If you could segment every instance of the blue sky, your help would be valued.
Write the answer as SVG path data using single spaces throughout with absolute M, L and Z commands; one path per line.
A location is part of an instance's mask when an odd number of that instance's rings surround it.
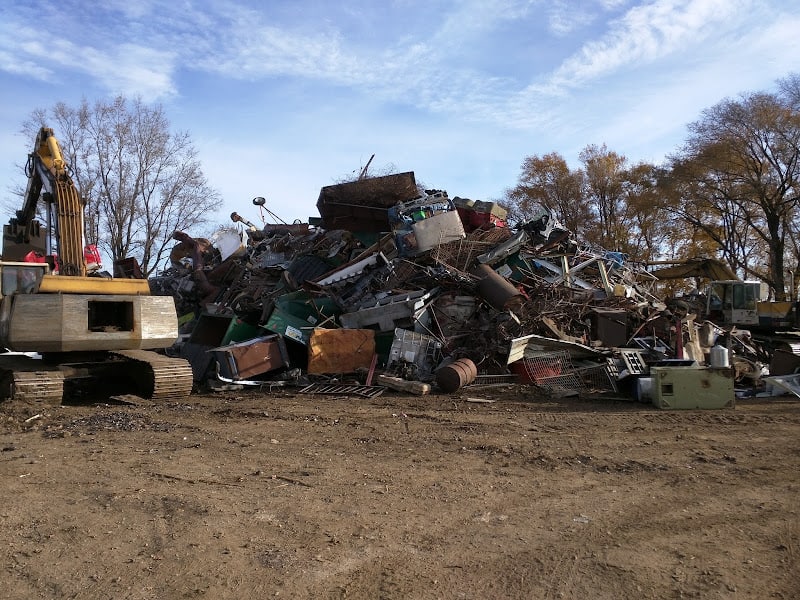
M 261 220 L 251 198 L 264 195 L 268 207 L 285 221 L 316 216 L 319 189 L 356 174 L 374 154 L 370 173 L 414 171 L 419 182 L 461 197 L 494 201 L 517 182 L 524 157 L 559 151 L 573 167 L 586 144 L 604 144 L 633 161 L 661 162 L 685 140 L 687 124 L 725 97 L 774 88 L 776 80 L 800 69 L 800 3 L 795 0 L 462 0 L 391 0 L 193 1 L 128 0 L 33 2 L 2 2 L 0 14 L 0 201 L 15 203 L 9 188 L 25 184 L 19 169 L 34 142 L 18 132 L 35 108 L 48 108 L 61 101 L 73 106 L 119 94 L 161 104 L 174 129 L 190 132 L 209 182 L 224 198 L 214 223 L 228 223 L 232 210 L 257 223 Z

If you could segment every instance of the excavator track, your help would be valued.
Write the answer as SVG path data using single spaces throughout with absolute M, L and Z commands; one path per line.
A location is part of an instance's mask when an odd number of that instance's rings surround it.
M 96 363 L 95 367 L 73 363 L 51 364 L 22 355 L 0 355 L 0 401 L 4 399 L 32 403 L 58 405 L 65 401 L 65 391 L 68 384 L 72 391 L 66 393 L 74 401 L 74 382 L 82 380 L 92 382 L 91 389 L 102 391 L 110 374 L 115 383 L 129 380 L 133 382 L 131 392 L 155 401 L 184 398 L 191 394 L 193 386 L 193 375 L 190 363 L 183 359 L 168 357 L 151 351 L 139 350 L 126 350 L 109 353 L 117 360 Z
M 193 386 L 193 375 L 190 363 L 184 359 L 168 357 L 151 351 L 141 350 L 125 350 L 123 351 L 114 351 L 113 354 L 133 362 L 135 367 L 138 371 L 137 375 L 143 389 L 150 393 L 144 393 L 149 399 L 158 400 L 185 398 L 191 394 Z
M 64 385 L 64 375 L 57 371 L 37 371 L 33 372 L 13 372 L 13 380 L 14 390 L 12 398 L 16 400 L 21 400 L 27 402 L 38 402 L 57 405 L 62 402 Z
M 0 365 L 0 400 L 2 398 L 29 403 L 41 403 L 53 405 L 57 405 L 62 402 L 64 391 L 64 373 L 56 367 L 46 368 L 40 361 L 22 356 L 3 356 Z

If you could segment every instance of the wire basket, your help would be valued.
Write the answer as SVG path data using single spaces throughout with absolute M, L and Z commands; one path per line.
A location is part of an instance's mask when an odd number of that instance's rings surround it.
M 575 368 L 575 372 L 581 379 L 588 390 L 599 391 L 617 391 L 616 381 L 612 371 L 612 364 L 608 362 L 604 364 L 600 364 Z
M 574 368 L 569 353 L 565 351 L 554 351 L 552 352 L 541 352 L 528 354 L 522 359 L 513 363 L 512 367 L 523 381 L 533 384 L 552 392 L 563 391 L 567 390 L 581 392 L 587 389 L 584 381 Z

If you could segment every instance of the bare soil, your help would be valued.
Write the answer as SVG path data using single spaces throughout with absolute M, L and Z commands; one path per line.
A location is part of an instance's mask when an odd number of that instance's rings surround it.
M 741 400 L 733 410 L 663 412 L 642 404 L 604 399 L 543 399 L 525 386 L 462 390 L 455 395 L 405 396 L 389 393 L 373 399 L 249 391 L 189 396 L 183 402 L 48 407 L 0 404 L 0 545 L 3 599 L 49 598 L 160 599 L 183 598 L 601 598 L 800 598 L 800 400 L 791 398 Z

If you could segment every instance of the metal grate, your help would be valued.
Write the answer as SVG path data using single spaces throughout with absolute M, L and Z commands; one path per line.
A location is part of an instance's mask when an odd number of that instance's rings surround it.
M 635 349 L 620 349 L 621 356 L 629 373 L 633 375 L 637 375 L 646 374 L 649 370 L 640 351 Z
M 566 351 L 554 351 L 556 352 L 539 353 L 527 355 L 522 360 L 528 379 L 537 385 L 552 392 L 568 390 L 580 391 L 584 390 L 586 386 L 581 378 L 572 366 L 570 354 Z
M 513 384 L 518 383 L 519 379 L 518 374 L 508 374 L 490 375 L 477 375 L 474 381 L 470 385 L 474 386 L 502 384 Z
M 347 385 L 334 384 L 312 384 L 301 389 L 298 393 L 315 394 L 340 395 L 353 395 L 370 398 L 374 398 L 379 396 L 388 388 L 381 386 Z
M 616 376 L 612 373 L 616 369 L 610 361 L 608 363 L 579 368 L 575 371 L 582 380 L 587 388 L 599 391 L 618 391 L 616 383 Z

